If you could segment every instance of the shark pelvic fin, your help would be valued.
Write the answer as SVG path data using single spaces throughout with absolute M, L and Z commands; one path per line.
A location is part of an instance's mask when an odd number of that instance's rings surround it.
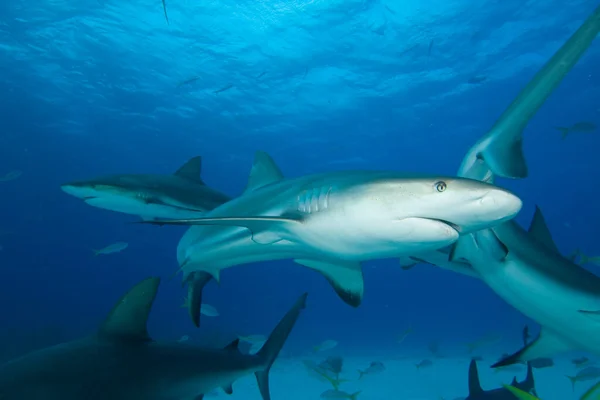
M 246 193 L 253 191 L 259 188 L 278 181 L 285 178 L 279 168 L 269 154 L 263 151 L 256 151 L 255 156 L 249 177 L 247 185 L 244 191 Z
M 460 237 L 454 244 L 448 256 L 449 261 L 454 262 L 461 260 L 466 260 L 470 262 L 472 255 L 471 256 L 472 250 L 477 249 L 477 243 L 474 238 L 473 234 L 467 234 Z
M 286 341 L 294 326 L 301 312 L 306 306 L 307 293 L 303 293 L 298 299 L 292 307 L 280 321 L 272 332 L 262 348 L 258 351 L 257 356 L 261 359 L 264 364 L 265 368 L 261 371 L 255 373 L 259 389 L 263 400 L 271 400 L 269 385 L 269 372 L 274 362 Z
M 538 358 L 551 356 L 564 351 L 571 350 L 572 346 L 568 343 L 560 336 L 552 332 L 542 328 L 538 337 L 520 350 L 492 365 L 492 368 L 502 367 L 531 360 Z
M 476 397 L 483 392 L 480 382 L 477 365 L 476 360 L 472 359 L 469 366 L 468 377 L 468 381 L 469 397 Z
M 360 263 L 340 261 L 336 262 L 304 259 L 296 259 L 295 262 L 312 269 L 320 273 L 327 279 L 341 299 L 347 304 L 353 307 L 357 307 L 361 304 L 364 292 L 364 285 L 363 272 Z
M 201 156 L 197 156 L 192 158 L 184 164 L 176 171 L 174 175 L 194 181 L 201 184 L 205 184 L 204 183 L 201 178 L 202 161 Z
M 185 282 L 188 284 L 188 311 L 193 323 L 196 327 L 200 327 L 200 319 L 202 300 L 202 292 L 205 285 L 212 279 L 212 275 L 206 272 L 200 271 L 196 271 L 189 274 Z
M 228 384 L 230 385 L 223 386 L 222 388 L 225 393 L 229 395 L 233 394 L 233 391 L 232 384 Z
M 531 223 L 528 231 L 531 236 L 541 243 L 547 248 L 555 253 L 560 254 L 557 246 L 553 239 L 542 212 L 538 206 L 536 206 L 535 212 Z
M 161 278 L 151 277 L 140 282 L 127 292 L 115 305 L 101 326 L 98 331 L 98 337 L 105 340 L 131 342 L 147 342 L 152 340 L 149 336 L 147 330 L 147 320 L 157 293 Z

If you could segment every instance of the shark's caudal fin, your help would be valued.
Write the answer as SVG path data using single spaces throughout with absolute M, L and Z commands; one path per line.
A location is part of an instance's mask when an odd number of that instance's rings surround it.
M 555 253 L 560 254 L 557 246 L 553 239 L 544 217 L 539 207 L 536 205 L 535 213 L 529 228 L 529 234 L 542 244 L 548 249 L 555 252 Z
M 202 160 L 200 156 L 196 156 L 191 159 L 184 164 L 176 171 L 174 175 L 191 180 L 197 183 L 204 184 L 203 180 L 201 178 Z
M 296 259 L 295 262 L 321 273 L 328 281 L 332 286 L 337 294 L 346 304 L 357 307 L 361 304 L 364 293 L 364 285 L 363 272 L 360 263 L 354 262 L 346 262 L 340 261 L 336 262 L 315 260 L 300 259 Z
M 269 372 L 274 362 L 286 341 L 294 326 L 300 314 L 301 310 L 305 308 L 306 304 L 307 293 L 304 293 L 296 302 L 280 321 L 271 334 L 261 349 L 256 355 L 263 360 L 265 367 L 263 370 L 255 373 L 260 392 L 263 400 L 270 400 L 269 379 Z
M 552 57 L 523 89 L 501 116 L 488 133 L 469 150 L 460 167 L 458 176 L 466 176 L 466 174 L 481 174 L 477 171 L 482 163 L 487 164 L 495 174 L 507 178 L 525 178 L 528 174 L 527 166 L 522 149 L 522 136 L 524 128 L 542 105 L 589 47 L 600 30 L 600 6 L 598 6 L 580 27 Z
M 98 338 L 104 340 L 130 342 L 146 342 L 151 341 L 147 331 L 147 320 L 157 293 L 160 282 L 160 278 L 154 277 L 150 277 L 139 283 L 127 292 L 115 305 L 98 331 Z
M 261 151 L 256 151 L 254 161 L 250 173 L 247 185 L 244 191 L 245 194 L 259 188 L 278 181 L 284 178 L 282 173 L 272 158 L 268 153 Z
M 468 384 L 469 396 L 467 397 L 473 398 L 477 398 L 477 396 L 484 392 L 480 384 L 476 360 L 472 359 L 469 366 L 468 377 Z
M 571 345 L 565 342 L 563 338 L 556 334 L 542 327 L 542 328 L 538 337 L 520 350 L 496 363 L 491 366 L 493 368 L 501 367 L 532 360 L 538 358 L 551 356 L 561 352 L 567 351 L 572 349 Z
M 205 285 L 212 279 L 212 275 L 206 272 L 200 271 L 195 271 L 188 275 L 184 282 L 188 284 L 188 311 L 193 323 L 196 327 L 200 327 L 200 320 L 202 300 L 202 292 Z

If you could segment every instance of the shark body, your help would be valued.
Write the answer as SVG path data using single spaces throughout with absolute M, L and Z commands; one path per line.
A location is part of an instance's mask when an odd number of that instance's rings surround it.
M 180 240 L 177 251 L 178 262 L 189 285 L 190 314 L 197 325 L 202 287 L 212 278 L 219 280 L 221 270 L 235 265 L 268 260 L 291 259 L 324 275 L 344 301 L 353 306 L 361 304 L 364 288 L 361 261 L 396 257 L 444 247 L 456 241 L 460 234 L 499 224 L 513 217 L 521 208 L 521 201 L 508 191 L 474 180 L 443 177 L 416 177 L 388 171 L 348 171 L 324 173 L 286 180 L 267 153 L 257 152 L 248 185 L 243 195 L 217 208 L 199 219 L 167 220 L 148 222 L 158 224 L 193 225 Z
M 206 185 L 201 178 L 201 157 L 194 157 L 182 166 L 172 175 L 146 174 L 136 174 L 114 175 L 83 181 L 73 182 L 61 185 L 61 189 L 71 195 L 81 199 L 86 203 L 92 206 L 118 212 L 140 216 L 143 220 L 150 220 L 158 218 L 190 218 L 197 217 L 210 210 L 230 200 L 228 196 Z
M 503 387 L 490 390 L 483 390 L 481 386 L 478 372 L 477 363 L 474 359 L 469 364 L 468 380 L 469 394 L 464 400 L 515 400 L 515 396 L 507 389 Z M 516 376 L 510 385 L 527 393 L 535 392 L 535 384 L 532 367 L 528 363 L 526 379 L 521 382 L 517 381 Z
M 221 386 L 228 393 L 232 393 L 232 383 L 237 379 L 250 373 L 255 373 L 263 400 L 270 400 L 268 377 L 271 366 L 291 331 L 305 303 L 306 295 L 301 296 L 276 327 L 262 349 L 255 355 L 242 355 L 237 348 L 237 339 L 224 349 L 201 348 L 179 343 L 157 343 L 149 338 L 146 328 L 146 322 L 160 282 L 159 278 L 148 278 L 134 287 L 117 303 L 96 335 L 82 340 L 71 342 L 34 352 L 0 366 L 0 399 L 5 400 L 176 400 L 202 400 L 205 394 Z

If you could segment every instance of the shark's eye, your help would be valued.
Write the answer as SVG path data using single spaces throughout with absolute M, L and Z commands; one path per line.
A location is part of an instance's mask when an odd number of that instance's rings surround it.
M 446 190 L 447 186 L 447 184 L 443 181 L 439 181 L 434 185 L 436 190 L 439 192 L 443 192 Z

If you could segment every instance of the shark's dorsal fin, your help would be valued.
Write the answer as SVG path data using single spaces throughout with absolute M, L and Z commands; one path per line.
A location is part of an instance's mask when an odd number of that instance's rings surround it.
M 130 342 L 146 342 L 151 341 L 147 331 L 147 320 L 157 293 L 160 282 L 160 278 L 156 277 L 150 277 L 139 283 L 127 292 L 115 305 L 98 331 L 98 337 L 104 340 Z
M 280 180 L 284 178 L 282 173 L 270 155 L 263 151 L 256 151 L 252 167 L 250 173 L 247 185 L 244 191 L 246 193 Z
M 240 338 L 236 339 L 227 345 L 224 349 L 224 350 L 231 351 L 239 351 L 239 342 L 241 341 L 238 339 Z
M 477 364 L 475 360 L 471 360 L 469 367 L 468 377 L 468 381 L 469 397 L 475 397 L 479 394 L 483 392 L 480 382 L 478 373 Z
M 174 175 L 194 181 L 198 183 L 204 184 L 201 178 L 202 162 L 201 156 L 197 156 L 192 158 L 184 164 L 176 171 Z
M 559 253 L 558 247 L 556 245 L 552 237 L 542 212 L 540 208 L 536 206 L 534 215 L 528 231 L 530 235 L 549 249 L 557 253 Z

